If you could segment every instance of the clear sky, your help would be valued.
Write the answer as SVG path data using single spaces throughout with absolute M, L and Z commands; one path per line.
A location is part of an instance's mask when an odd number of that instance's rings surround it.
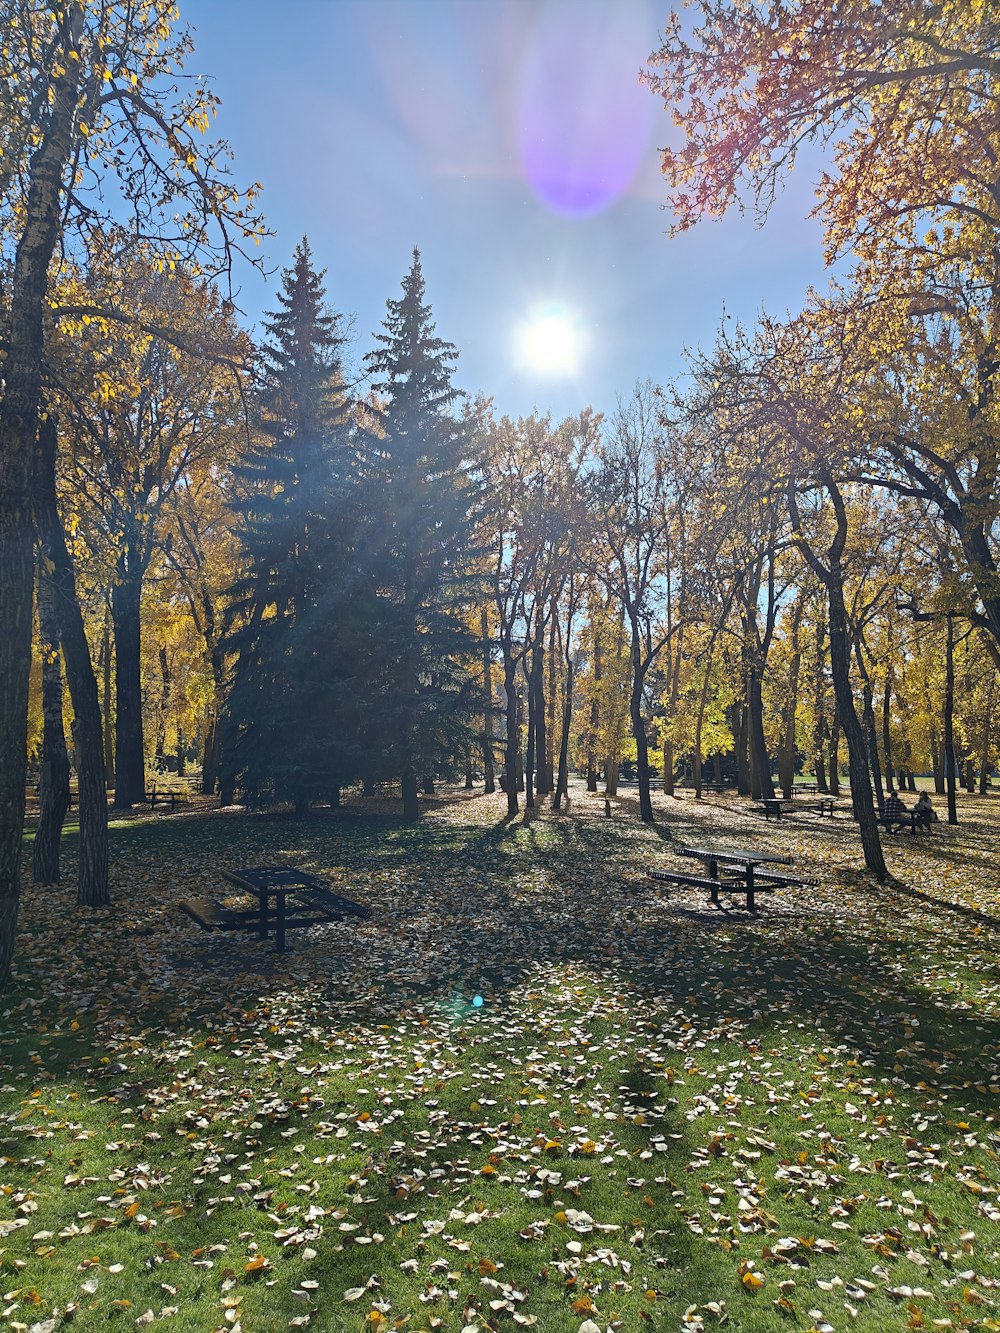
M 237 181 L 261 180 L 266 218 L 275 234 L 263 244 L 269 267 L 286 267 L 297 239 L 308 233 L 317 264 L 326 268 L 330 305 L 355 318 L 355 361 L 366 352 L 418 244 L 439 335 L 458 345 L 457 387 L 492 394 L 500 411 L 515 415 L 537 408 L 560 418 L 589 404 L 605 412 L 639 379 L 665 380 L 682 372 L 684 348 L 710 342 L 723 310 L 748 322 L 762 306 L 777 314 L 800 306 L 808 286 L 824 284 L 819 226 L 805 220 L 814 199 L 807 173 L 796 173 L 765 229 L 733 214 L 671 241 L 657 150 L 676 133 L 661 102 L 638 83 L 638 71 L 657 42 L 668 6 L 652 0 L 180 0 L 181 18 L 195 29 L 195 51 L 187 70 L 208 75 L 222 103 L 216 127 L 235 149 Z M 275 285 L 246 272 L 238 302 L 252 323 L 273 306 Z

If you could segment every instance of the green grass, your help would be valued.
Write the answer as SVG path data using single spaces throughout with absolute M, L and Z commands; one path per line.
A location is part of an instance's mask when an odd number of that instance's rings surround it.
M 998 824 L 987 801 L 968 826 L 932 842 L 891 840 L 895 887 L 879 890 L 858 873 L 850 827 L 764 826 L 732 808 L 671 803 L 665 832 L 602 814 L 579 793 L 568 816 L 505 823 L 496 801 L 443 802 L 417 827 L 353 809 L 310 819 L 205 815 L 127 823 L 112 830 L 116 908 L 91 914 L 73 908 L 71 887 L 26 887 L 16 985 L 0 1021 L 0 1310 L 8 1327 L 132 1328 L 142 1316 L 182 1329 L 455 1330 L 656 1328 L 819 1329 L 998 1328 L 999 1235 L 996 959 L 991 856 Z M 290 855 L 374 907 L 373 921 L 297 934 L 284 958 L 254 939 L 201 934 L 173 905 L 180 895 L 221 891 L 218 867 Z M 668 861 L 670 830 L 786 848 L 824 877 L 820 891 L 776 893 L 757 918 L 709 912 L 696 894 L 652 894 L 643 868 Z M 911 897 L 908 887 L 978 905 L 979 916 Z

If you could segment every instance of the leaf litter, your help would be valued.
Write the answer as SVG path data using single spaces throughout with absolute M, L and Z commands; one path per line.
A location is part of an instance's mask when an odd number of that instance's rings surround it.
M 710 909 L 696 892 L 653 892 L 644 869 L 673 862 L 669 841 L 574 795 L 571 815 L 528 818 L 505 828 L 498 800 L 442 800 L 416 830 L 356 809 L 310 820 L 212 815 L 115 830 L 116 908 L 76 914 L 67 888 L 26 886 L 17 989 L 5 999 L 0 1096 L 0 1314 L 12 1330 L 160 1323 L 223 1329 L 632 1329 L 658 1327 L 997 1328 L 998 1247 L 996 887 L 990 863 L 999 820 L 977 803 L 970 823 L 933 840 L 893 838 L 887 848 L 896 883 L 882 890 L 859 874 L 851 830 L 791 820 L 775 830 L 722 803 L 662 802 L 667 833 L 778 847 L 823 878 L 820 889 L 776 891 L 759 915 Z M 374 907 L 370 922 L 337 923 L 293 936 L 289 955 L 251 937 L 196 935 L 173 901 L 192 892 L 219 894 L 218 867 L 285 856 Z

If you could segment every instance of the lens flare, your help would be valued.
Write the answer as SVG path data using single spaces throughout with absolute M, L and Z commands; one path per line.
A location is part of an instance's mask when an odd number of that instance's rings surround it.
M 625 193 L 640 167 L 650 143 L 655 100 L 638 83 L 637 72 L 647 58 L 655 28 L 644 4 L 609 3 L 605 0 L 556 0 L 545 7 L 523 64 L 519 103 L 518 134 L 522 171 L 537 196 L 556 213 L 579 217 L 599 212 Z

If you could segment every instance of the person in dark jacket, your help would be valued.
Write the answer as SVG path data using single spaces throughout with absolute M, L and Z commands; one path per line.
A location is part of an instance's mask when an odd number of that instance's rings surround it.
M 885 801 L 884 810 L 884 817 L 888 831 L 892 831 L 892 824 L 896 823 L 901 827 L 906 823 L 907 808 L 894 789 L 890 788 Z

